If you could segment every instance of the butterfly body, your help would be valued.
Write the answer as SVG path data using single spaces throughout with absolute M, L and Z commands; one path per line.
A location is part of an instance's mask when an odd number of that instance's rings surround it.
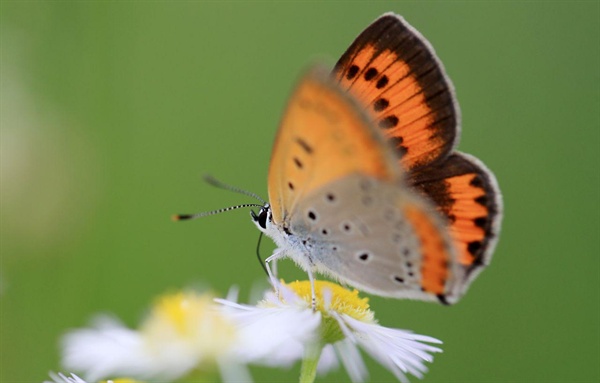
M 489 263 L 499 230 L 502 200 L 494 176 L 480 161 L 470 155 L 454 152 L 460 131 L 458 106 L 452 86 L 429 43 L 400 17 L 392 14 L 385 14 L 368 27 L 355 41 L 342 57 L 331 74 L 315 67 L 302 78 L 290 99 L 275 140 L 269 172 L 269 201 L 253 219 L 258 228 L 274 240 L 278 247 L 271 259 L 290 257 L 312 277 L 312 272 L 319 272 L 370 293 L 389 297 L 439 301 L 448 304 L 458 301 L 476 275 Z

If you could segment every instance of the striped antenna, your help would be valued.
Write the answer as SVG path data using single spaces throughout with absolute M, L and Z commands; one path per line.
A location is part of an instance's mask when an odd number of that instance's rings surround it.
M 230 185 L 224 183 L 220 181 L 209 175 L 204 175 L 203 178 L 207 183 L 215 187 L 233 192 L 251 197 L 259 201 L 264 205 L 266 205 L 266 201 L 256 194 L 252 192 Z
M 262 208 L 264 205 L 256 204 L 240 204 L 242 205 L 230 206 L 232 207 L 223 208 L 211 211 L 197 213 L 191 214 L 176 214 L 171 217 L 175 221 L 186 220 L 190 220 L 217 214 L 234 210 L 241 208 L 252 207 L 258 207 Z

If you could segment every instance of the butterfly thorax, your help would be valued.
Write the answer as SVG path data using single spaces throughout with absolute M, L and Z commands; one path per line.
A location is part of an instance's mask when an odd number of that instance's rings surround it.
M 257 228 L 273 240 L 277 246 L 275 253 L 279 253 L 283 257 L 288 257 L 295 261 L 299 266 L 305 270 L 313 269 L 315 265 L 310 254 L 313 244 L 310 238 L 304 237 L 294 234 L 286 224 L 274 222 L 271 207 L 268 203 L 257 214 L 251 213 L 253 221 Z

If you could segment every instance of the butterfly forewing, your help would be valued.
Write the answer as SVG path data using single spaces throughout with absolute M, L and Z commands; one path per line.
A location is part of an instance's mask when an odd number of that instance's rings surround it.
M 452 86 L 432 47 L 420 34 L 398 15 L 386 14 L 379 18 L 360 34 L 340 59 L 334 69 L 334 75 L 340 85 L 358 99 L 368 111 L 376 126 L 380 127 L 401 156 L 401 165 L 406 170 L 416 169 L 440 161 L 451 152 L 458 137 L 459 113 Z
M 387 145 L 381 134 L 370 127 L 368 119 L 352 99 L 335 85 L 324 70 L 313 68 L 301 81 L 290 99 L 275 141 L 269 172 L 269 197 L 272 208 L 274 223 L 281 224 L 293 212 L 296 205 L 307 193 L 328 183 L 352 173 L 359 173 L 379 179 L 394 180 L 400 179 L 402 171 L 397 167 L 397 156 Z

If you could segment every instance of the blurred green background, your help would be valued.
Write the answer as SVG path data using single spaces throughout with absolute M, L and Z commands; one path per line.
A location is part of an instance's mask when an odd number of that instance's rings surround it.
M 171 213 L 203 211 L 249 201 L 244 197 L 211 188 L 199 179 L 205 173 L 266 196 L 266 177 L 272 142 L 287 96 L 303 67 L 318 58 L 332 65 L 359 32 L 384 11 L 399 12 L 431 41 L 454 82 L 463 114 L 463 132 L 460 150 L 479 156 L 497 175 L 506 202 L 502 236 L 493 261 L 458 305 L 452 307 L 372 297 L 371 304 L 382 325 L 409 329 L 443 339 L 445 352 L 437 356 L 425 378 L 427 382 L 599 382 L 599 298 L 600 8 L 598 2 L 317 2 L 304 3 L 262 2 L 1 2 L 1 382 L 41 382 L 50 370 L 59 370 L 57 339 L 66 329 L 84 326 L 95 312 L 113 312 L 131 326 L 136 325 L 152 300 L 162 292 L 199 284 L 224 294 L 233 283 L 242 287 L 242 300 L 263 275 L 253 253 L 258 234 L 244 210 L 186 223 L 172 223 Z M 297 381 L 299 367 L 289 371 L 255 368 L 253 373 L 257 382 Z M 391 381 L 393 376 L 377 363 L 368 363 L 373 382 Z M 288 279 L 305 276 L 286 260 L 280 274 Z M 345 371 L 326 376 L 319 381 L 347 381 Z

